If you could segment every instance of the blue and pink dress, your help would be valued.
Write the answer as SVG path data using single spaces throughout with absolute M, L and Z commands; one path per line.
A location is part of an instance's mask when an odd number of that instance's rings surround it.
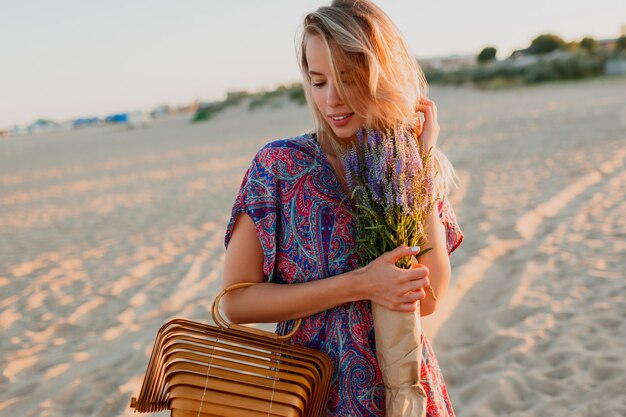
M 228 246 L 235 220 L 240 213 L 247 213 L 254 222 L 264 255 L 263 271 L 271 283 L 290 284 L 322 279 L 347 272 L 358 267 L 356 251 L 356 223 L 350 212 L 351 206 L 314 134 L 307 133 L 302 135 L 270 142 L 256 154 L 244 177 L 232 209 L 232 214 L 226 230 L 224 246 Z M 326 408 L 326 416 L 355 417 L 375 416 L 385 417 L 384 388 L 376 356 L 374 333 L 370 301 L 362 300 L 341 305 L 305 318 L 300 327 L 291 339 L 291 343 L 310 347 L 327 353 L 334 363 L 335 371 Z M 421 382 L 428 397 L 427 409 L 429 417 L 455 416 L 444 380 L 435 355 L 426 337 L 422 335 L 423 351 Z M 438 203 L 440 218 L 446 229 L 448 254 L 455 250 L 464 238 L 449 201 L 445 199 Z M 285 334 L 294 323 L 287 321 L 278 323 L 276 333 Z

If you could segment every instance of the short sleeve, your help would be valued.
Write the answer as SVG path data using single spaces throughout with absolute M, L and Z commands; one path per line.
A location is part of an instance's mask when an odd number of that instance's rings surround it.
M 460 244 L 463 240 L 464 235 L 457 221 L 456 216 L 448 198 L 444 197 L 442 200 L 438 200 L 438 207 L 440 218 L 444 226 L 446 231 L 447 251 L 449 256 Z
M 226 229 L 224 245 L 227 249 L 232 234 L 235 221 L 238 215 L 242 213 L 248 214 L 253 221 L 264 254 L 263 271 L 270 282 L 273 276 L 276 252 L 276 235 L 277 209 L 279 205 L 278 186 L 277 179 L 271 170 L 272 162 L 267 148 L 262 148 L 255 156 L 244 176 L 233 206 L 230 219 Z

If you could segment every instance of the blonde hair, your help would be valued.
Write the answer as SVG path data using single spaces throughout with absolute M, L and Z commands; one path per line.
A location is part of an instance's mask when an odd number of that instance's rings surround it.
M 308 63 L 306 59 L 306 44 L 309 36 L 320 36 L 327 50 L 333 78 L 336 82 L 339 96 L 354 112 L 365 119 L 365 124 L 373 128 L 397 132 L 409 129 L 419 136 L 422 124 L 419 113 L 415 111 L 422 97 L 427 97 L 428 83 L 422 70 L 415 58 L 411 55 L 399 30 L 387 15 L 377 6 L 369 0 L 334 0 L 330 6 L 323 6 L 305 16 L 296 50 L 306 99 L 312 111 L 315 124 L 314 130 L 320 140 L 331 139 L 330 143 L 338 154 L 340 150 L 339 142 L 326 118 L 313 103 Z M 456 174 L 452 165 L 443 152 L 435 147 L 433 153 L 436 171 L 435 186 L 437 198 L 442 198 L 448 194 L 451 185 L 458 186 L 455 180 Z M 354 91 L 347 95 L 343 77 L 339 75 L 342 70 L 350 68 L 348 77 L 355 85 Z

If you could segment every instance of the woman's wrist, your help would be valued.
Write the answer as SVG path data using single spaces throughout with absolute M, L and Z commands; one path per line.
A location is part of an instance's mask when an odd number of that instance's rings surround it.
M 370 299 L 370 294 L 368 285 L 364 275 L 365 271 L 365 266 L 357 269 L 347 272 L 345 278 L 346 283 L 346 287 L 348 291 L 348 297 L 351 302 Z

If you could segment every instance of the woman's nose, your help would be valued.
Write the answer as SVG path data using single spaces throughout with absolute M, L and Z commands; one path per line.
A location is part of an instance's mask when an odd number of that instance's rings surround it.
M 327 105 L 331 106 L 335 106 L 341 103 L 341 99 L 340 98 L 337 90 L 334 84 L 329 84 L 328 92 L 327 97 Z

